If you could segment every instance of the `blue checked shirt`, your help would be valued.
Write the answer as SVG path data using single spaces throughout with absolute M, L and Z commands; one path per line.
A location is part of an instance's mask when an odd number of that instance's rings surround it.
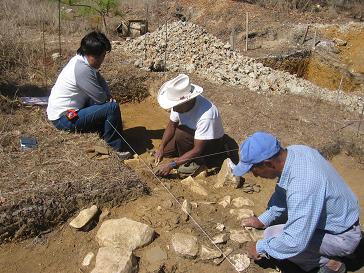
M 276 186 L 276 188 L 268 204 L 268 209 L 257 218 L 267 227 L 275 220 L 287 212 L 288 219 L 284 226 L 283 233 L 276 237 L 266 238 L 258 241 L 256 245 L 256 249 L 259 254 L 267 254 L 277 259 L 286 259 L 295 256 L 305 250 L 313 235 L 317 229 L 324 230 L 333 234 L 338 234 L 344 232 L 354 224 L 359 218 L 359 207 L 357 199 L 355 195 L 334 168 L 320 155 L 318 151 L 309 147 L 301 145 L 292 145 L 287 148 L 288 153 L 282 174 Z

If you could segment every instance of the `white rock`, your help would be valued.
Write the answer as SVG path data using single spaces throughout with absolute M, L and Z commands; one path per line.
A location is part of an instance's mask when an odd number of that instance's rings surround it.
M 54 61 L 59 59 L 61 57 L 60 53 L 57 52 L 52 54 L 52 58 Z
M 247 218 L 253 216 L 254 216 L 254 212 L 252 210 L 248 209 L 230 209 L 229 213 L 235 216 L 237 216 L 237 220 L 242 220 L 240 219 Z
M 77 217 L 74 218 L 69 224 L 70 226 L 74 228 L 79 229 L 83 227 L 95 216 L 98 211 L 98 209 L 96 205 L 94 205 L 89 208 L 81 211 L 80 212 Z
M 175 252 L 183 256 L 194 258 L 197 256 L 199 245 L 198 247 L 198 242 L 196 237 L 189 234 L 177 233 L 172 236 L 172 245 Z
M 208 247 L 203 245 L 202 247 L 201 245 L 200 258 L 202 260 L 209 260 L 218 258 L 222 256 L 222 252 L 219 251 L 219 250 L 211 248 Z
M 207 190 L 202 186 L 200 184 L 198 181 L 201 181 L 199 180 L 195 180 L 190 176 L 181 181 L 182 184 L 190 187 L 191 191 L 195 193 L 203 196 L 207 196 L 208 194 Z
M 240 243 L 245 243 L 251 241 L 251 238 L 249 232 L 244 229 L 240 230 L 230 230 L 230 239 L 233 241 Z
M 123 218 L 119 219 L 111 219 L 104 222 L 101 226 L 96 235 L 96 239 L 100 246 L 107 246 L 118 247 L 126 249 L 132 251 L 136 249 L 144 246 L 148 244 L 153 240 L 154 236 L 154 229 L 145 224 L 131 220 L 127 218 Z
M 90 265 L 91 262 L 94 257 L 95 256 L 93 252 L 88 252 L 90 253 L 87 253 L 83 260 L 82 265 L 83 266 L 85 267 Z
M 135 257 L 131 251 L 120 248 L 110 247 L 101 247 L 98 252 L 96 257 L 96 261 L 95 268 L 90 273 L 132 273 L 137 272 L 137 261 Z
M 231 200 L 231 196 L 224 196 L 223 198 L 218 204 L 224 207 L 224 208 L 228 206 L 229 204 L 230 206 Z
M 224 186 L 225 185 L 231 185 L 235 187 L 236 188 L 239 186 L 240 182 L 240 178 L 235 177 L 232 172 L 232 168 L 235 167 L 230 158 L 226 158 L 228 159 L 225 159 L 217 176 L 217 181 L 214 186 L 216 188 L 220 188 Z
M 246 254 L 234 254 L 229 257 L 230 261 L 234 264 L 235 269 L 240 272 L 241 272 L 248 268 L 250 264 L 250 260 Z
M 246 198 L 242 197 L 237 197 L 239 198 L 234 198 L 232 201 L 232 205 L 236 207 L 236 208 L 240 208 L 244 206 L 254 206 L 254 203 L 250 200 Z
M 227 233 L 221 233 L 223 234 L 219 234 L 213 237 L 212 239 L 213 243 L 217 244 L 226 243 L 229 237 Z
M 220 231 L 223 231 L 225 228 L 224 224 L 220 223 L 217 223 L 216 229 Z
M 192 210 L 192 206 L 191 203 L 186 200 L 184 200 L 184 202 L 182 204 L 182 211 L 186 213 L 187 214 L 191 214 Z

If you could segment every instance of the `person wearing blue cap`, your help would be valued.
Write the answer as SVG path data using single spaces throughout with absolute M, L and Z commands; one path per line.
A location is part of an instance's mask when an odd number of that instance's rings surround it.
M 265 228 L 263 239 L 248 245 L 248 253 L 251 258 L 258 260 L 265 256 L 274 258 L 278 260 L 288 259 L 307 272 L 319 266 L 319 273 L 346 272 L 346 265 L 338 258 L 351 255 L 357 247 L 362 237 L 359 222 L 359 206 L 357 198 L 342 178 L 330 164 L 317 150 L 304 145 L 294 145 L 283 148 L 276 137 L 266 132 L 256 132 L 240 145 L 240 162 L 234 167 L 233 172 L 235 176 L 242 176 L 250 171 L 256 176 L 271 179 L 278 178 L 275 190 L 269 201 L 267 210 L 258 217 L 253 216 L 242 220 L 243 227 Z

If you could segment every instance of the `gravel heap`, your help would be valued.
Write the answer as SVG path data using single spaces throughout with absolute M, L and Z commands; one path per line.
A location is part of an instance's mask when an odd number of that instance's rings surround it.
M 255 92 L 262 93 L 272 92 L 279 94 L 289 93 L 307 96 L 314 96 L 320 99 L 331 102 L 341 104 L 351 111 L 361 111 L 363 103 L 363 98 L 353 95 L 348 95 L 341 91 L 335 92 L 316 86 L 308 81 L 285 72 L 271 69 L 258 62 L 251 58 L 245 57 L 240 53 L 233 51 L 229 43 L 224 43 L 201 27 L 192 23 L 178 21 L 161 27 L 154 32 L 137 38 L 115 43 L 114 48 L 122 48 L 127 52 L 131 53 L 136 56 L 135 66 L 153 71 L 165 71 L 165 57 L 166 59 L 166 70 L 184 73 L 195 73 L 200 76 L 219 84 L 227 84 L 235 86 L 244 86 Z

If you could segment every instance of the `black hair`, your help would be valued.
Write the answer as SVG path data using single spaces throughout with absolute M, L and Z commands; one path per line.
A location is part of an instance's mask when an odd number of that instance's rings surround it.
M 99 56 L 103 54 L 105 52 L 110 52 L 111 50 L 111 44 L 108 38 L 103 33 L 95 31 L 92 31 L 83 37 L 81 41 L 79 49 L 77 50 L 77 54 L 84 56 L 86 55 Z

